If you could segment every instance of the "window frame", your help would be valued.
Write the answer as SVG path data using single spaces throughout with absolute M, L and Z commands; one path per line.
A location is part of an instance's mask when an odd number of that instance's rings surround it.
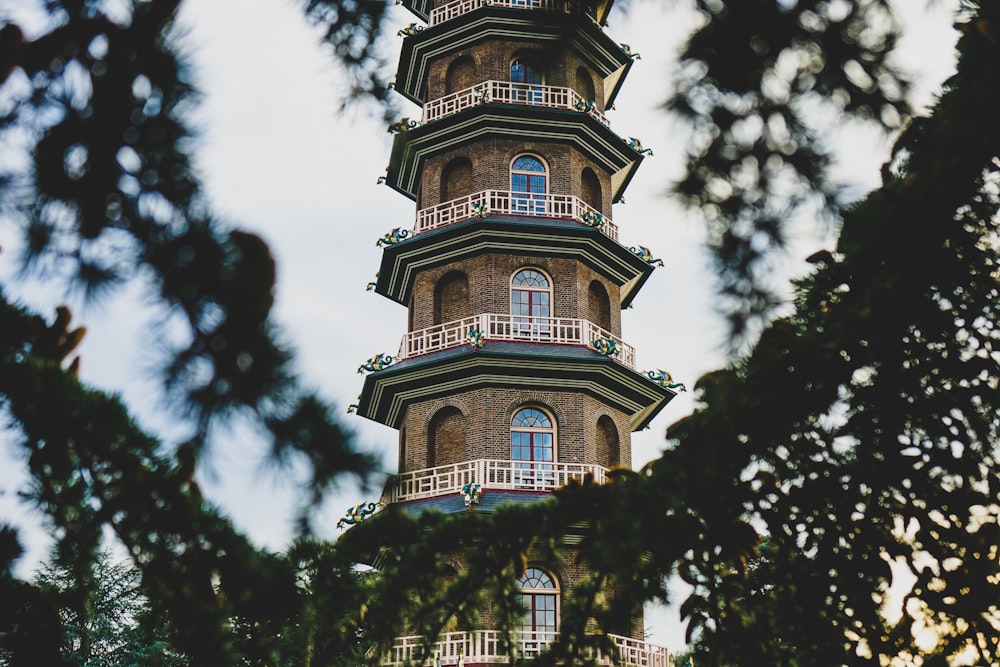
M 511 196 L 510 205 L 511 213 L 525 215 L 544 215 L 547 211 L 547 195 L 549 191 L 549 167 L 545 160 L 538 155 L 530 153 L 522 153 L 515 156 L 511 161 L 509 167 L 509 181 Z M 518 163 L 524 160 L 534 160 L 542 169 L 534 169 L 518 168 Z
M 512 464 L 512 481 L 516 489 L 546 491 L 555 489 L 555 464 L 558 460 L 558 434 L 557 423 L 551 411 L 541 405 L 529 404 L 519 406 L 513 413 L 509 422 L 510 436 L 510 457 Z M 522 418 L 518 425 L 519 416 L 529 412 L 535 412 L 546 420 L 547 425 L 539 426 L 525 424 L 527 418 Z M 544 453 L 537 459 L 536 454 L 540 451 Z M 522 453 L 526 449 L 527 459 Z M 534 420 L 535 415 L 529 415 Z
M 548 273 L 537 267 L 525 266 L 517 269 L 512 275 L 509 282 L 509 299 L 511 318 L 511 332 L 514 337 L 543 341 L 550 339 L 552 331 L 553 305 L 553 282 Z M 517 277 L 528 272 L 532 272 L 546 281 L 544 287 L 527 284 L 516 284 Z M 527 300 L 527 313 L 519 312 Z M 521 292 L 525 297 L 515 295 Z M 536 312 L 536 307 L 541 311 L 545 312 Z
M 527 608 L 527 613 L 522 617 L 520 629 L 525 656 L 536 656 L 555 636 L 559 632 L 561 600 L 561 589 L 557 577 L 541 567 L 529 566 L 517 580 L 522 602 Z M 534 586 L 525 585 L 533 578 L 540 580 L 542 576 L 550 585 Z M 537 621 L 540 614 L 546 619 L 540 626 Z M 548 624 L 549 613 L 552 622 Z

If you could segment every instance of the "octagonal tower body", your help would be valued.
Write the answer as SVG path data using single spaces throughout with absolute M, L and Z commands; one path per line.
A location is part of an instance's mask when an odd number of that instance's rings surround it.
M 399 430 L 399 473 L 388 482 L 381 502 L 395 511 L 467 512 L 470 484 L 480 491 L 471 511 L 491 511 L 504 503 L 535 502 L 571 480 L 604 482 L 610 469 L 631 466 L 630 432 L 643 428 L 676 393 L 666 381 L 636 368 L 636 351 L 622 339 L 621 314 L 654 269 L 655 261 L 642 246 L 625 247 L 612 220 L 612 203 L 619 199 L 648 150 L 612 131 L 606 115 L 634 59 L 626 47 L 612 40 L 601 27 L 611 3 L 556 0 L 407 0 L 402 3 L 428 25 L 413 24 L 406 29 L 395 89 L 423 108 L 421 120 L 399 122 L 384 182 L 417 203 L 414 229 L 387 232 L 375 291 L 408 308 L 408 329 L 391 363 L 376 363 L 365 381 L 356 412 Z M 585 572 L 532 560 L 521 582 L 529 615 L 523 620 L 520 650 L 530 656 L 558 632 L 558 600 Z M 504 661 L 491 653 L 490 626 L 446 635 L 436 648 L 442 665 Z M 623 619 L 613 636 L 628 664 L 667 664 L 666 652 L 643 642 L 642 618 Z M 402 637 L 385 664 L 403 663 L 419 643 Z

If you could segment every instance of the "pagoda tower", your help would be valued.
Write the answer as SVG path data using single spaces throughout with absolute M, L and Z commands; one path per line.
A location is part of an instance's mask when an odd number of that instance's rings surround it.
M 636 56 L 605 33 L 602 27 L 613 0 L 402 0 L 402 4 L 422 21 L 400 31 L 404 41 L 394 89 L 423 108 L 420 121 L 404 119 L 389 129 L 397 133 L 383 183 L 417 202 L 414 229 L 394 228 L 378 241 L 384 249 L 378 276 L 370 289 L 408 308 L 408 327 L 397 355 L 370 358 L 356 413 L 399 430 L 399 471 L 388 483 L 381 502 L 415 513 L 430 509 L 443 512 L 490 511 L 504 503 L 535 502 L 572 480 L 603 482 L 609 469 L 631 466 L 630 433 L 646 426 L 678 389 L 664 372 L 637 370 L 634 349 L 621 339 L 621 315 L 659 262 L 644 247 L 622 245 L 610 214 L 649 149 L 614 132 L 605 116 Z M 575 575 L 543 562 L 531 562 L 520 582 L 529 612 L 523 622 L 523 650 L 528 654 L 558 632 L 560 593 L 573 588 Z M 477 635 L 492 632 L 485 628 L 447 636 L 437 648 L 441 665 L 498 663 L 500 655 L 480 655 L 490 643 Z M 627 664 L 667 666 L 666 652 L 643 642 L 641 619 L 632 619 L 615 640 Z M 401 644 L 388 664 L 402 661 L 408 649 Z

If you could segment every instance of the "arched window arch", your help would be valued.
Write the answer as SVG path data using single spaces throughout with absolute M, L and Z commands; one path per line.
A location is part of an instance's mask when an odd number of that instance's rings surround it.
M 511 281 L 511 300 L 512 332 L 515 336 L 536 339 L 547 339 L 551 334 L 551 324 L 549 319 L 551 315 L 552 284 L 547 275 L 538 269 L 524 267 L 515 273 Z
M 581 176 L 583 199 L 589 206 L 598 212 L 602 212 L 603 206 L 603 197 L 601 184 L 599 179 L 595 172 L 588 167 L 583 169 Z
M 522 56 L 516 58 L 511 62 L 510 69 L 510 74 L 511 82 L 515 83 L 534 84 L 542 84 L 542 73 L 537 61 L 532 58 Z
M 447 406 L 436 412 L 428 424 L 427 451 L 427 467 L 453 464 L 464 459 L 466 452 L 466 427 L 467 418 L 457 407 Z
M 442 172 L 440 180 L 440 201 L 443 203 L 472 193 L 473 181 L 473 166 L 468 157 L 457 157 L 446 164 Z
M 575 76 L 576 84 L 576 90 L 585 100 L 596 101 L 596 93 L 592 76 L 585 67 L 582 66 L 577 69 Z
M 450 94 L 471 87 L 476 83 L 475 78 L 475 62 L 470 56 L 466 55 L 458 58 L 451 63 L 448 68 L 446 73 L 445 88 L 445 94 Z
M 606 330 L 610 331 L 612 326 L 611 319 L 611 311 L 610 298 L 606 289 L 598 280 L 593 280 L 588 287 L 588 303 L 589 319 L 595 324 Z
M 558 630 L 559 590 L 558 583 L 551 575 L 537 567 L 528 567 L 518 581 L 521 592 L 521 601 L 525 608 L 525 613 L 521 625 L 526 655 L 534 655 L 553 639 Z
M 435 285 L 432 316 L 434 325 L 450 322 L 463 318 L 470 314 L 468 278 L 465 273 L 456 270 L 446 273 Z
M 544 162 L 538 157 L 531 155 L 520 155 L 511 162 L 510 172 L 511 190 L 512 194 L 511 209 L 513 214 L 534 215 L 540 215 L 545 213 L 546 207 L 547 180 L 548 169 Z
M 620 440 L 618 430 L 613 420 L 607 415 L 602 415 L 597 422 L 597 437 L 596 450 L 597 460 L 604 466 L 609 468 L 620 464 Z
M 510 63 L 510 79 L 513 88 L 512 95 L 513 101 L 525 104 L 540 104 L 542 100 L 542 89 L 543 79 L 542 70 L 537 60 L 530 57 L 518 56 Z
M 556 454 L 556 429 L 554 421 L 548 413 L 538 407 L 525 407 L 518 410 L 513 416 L 511 422 L 511 458 L 514 462 L 514 487 L 539 490 L 551 490 L 554 486 L 553 464 Z

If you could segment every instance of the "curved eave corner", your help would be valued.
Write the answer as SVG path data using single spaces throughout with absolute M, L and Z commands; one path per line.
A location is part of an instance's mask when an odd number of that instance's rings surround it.
M 625 190 L 631 181 L 644 157 L 635 150 L 630 148 L 635 154 L 635 159 L 626 167 L 611 175 L 612 195 L 612 202 L 617 204 L 621 200 Z
M 631 280 L 621 286 L 620 293 L 621 308 L 624 309 L 630 306 L 642 287 L 654 271 L 654 267 L 646 263 L 644 269 Z
M 635 62 L 631 58 L 625 64 L 604 78 L 605 101 L 605 109 L 611 109 L 622 87 L 628 73 Z
M 399 0 L 398 4 L 402 4 L 407 9 L 425 23 L 429 20 L 430 12 L 433 8 L 433 0 Z
M 608 16 L 614 3 L 614 0 L 597 0 L 593 3 L 595 11 L 596 21 L 600 26 L 606 25 Z

